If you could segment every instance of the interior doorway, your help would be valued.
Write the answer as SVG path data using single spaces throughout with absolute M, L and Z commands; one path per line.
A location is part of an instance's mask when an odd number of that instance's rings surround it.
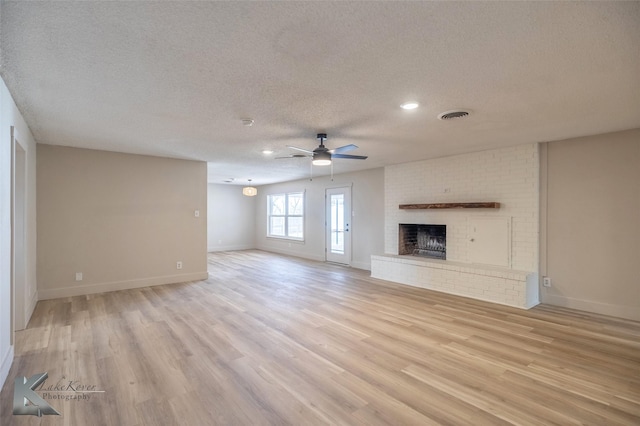
M 27 313 L 27 300 L 28 302 L 26 271 L 26 151 L 20 143 L 14 127 L 11 127 L 12 155 L 11 218 L 11 307 L 11 345 L 14 338 L 13 331 L 25 329 L 28 320 Z
M 351 187 L 328 188 L 326 191 L 326 261 L 349 265 L 351 264 Z

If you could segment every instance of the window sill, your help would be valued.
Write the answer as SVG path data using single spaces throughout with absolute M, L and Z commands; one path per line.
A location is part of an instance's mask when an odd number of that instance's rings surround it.
M 303 239 L 289 237 L 285 237 L 268 235 L 266 237 L 267 239 L 278 240 L 282 240 L 290 242 L 294 242 L 303 243 L 306 241 Z

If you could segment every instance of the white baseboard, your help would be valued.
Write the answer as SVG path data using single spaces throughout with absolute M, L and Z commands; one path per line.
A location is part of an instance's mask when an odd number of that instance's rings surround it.
M 286 250 L 278 249 L 270 247 L 257 247 L 256 249 L 267 252 L 277 253 L 294 257 L 297 257 L 315 261 L 324 262 L 325 260 L 324 256 L 313 255 L 299 252 L 300 251 Z
M 145 287 L 159 285 L 169 284 L 192 281 L 206 280 L 208 277 L 208 271 L 189 273 L 168 276 L 154 277 L 132 280 L 94 284 L 79 286 L 66 287 L 53 289 L 38 289 L 39 300 L 44 300 L 107 292 Z
M 275 253 L 312 260 L 320 262 L 325 262 L 326 260 L 324 256 L 320 255 L 315 255 L 302 253 L 298 251 L 286 250 L 269 247 L 258 247 L 254 249 Z M 349 266 L 354 268 L 359 269 L 370 271 L 371 269 L 371 263 L 364 261 L 352 261 Z
M 7 378 L 9 372 L 11 368 L 14 357 L 14 346 L 9 346 L 8 351 L 4 354 L 0 363 L 0 389 L 2 389 Z
M 559 295 L 543 294 L 542 299 L 543 303 L 595 313 L 605 315 L 628 319 L 636 321 L 640 321 L 640 307 L 636 306 L 618 305 L 609 304 L 574 298 Z
M 253 245 L 230 245 L 228 246 L 211 246 L 207 248 L 207 252 L 233 251 L 248 250 L 254 249 L 257 248 Z

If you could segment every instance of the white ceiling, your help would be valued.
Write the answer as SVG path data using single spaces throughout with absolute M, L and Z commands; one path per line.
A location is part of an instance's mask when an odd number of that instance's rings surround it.
M 1 4 L 1 74 L 38 142 L 41 143 L 209 161 L 209 182 L 219 182 L 232 177 L 239 183 L 261 184 L 307 177 L 310 169 L 308 159 L 272 159 L 292 152 L 285 145 L 316 148 L 315 134 L 321 131 L 329 133 L 328 148 L 353 143 L 360 147 L 349 154 L 370 156 L 366 161 L 334 160 L 334 174 L 509 145 L 545 141 L 640 127 L 640 2 L 136 2 L 2 2 Z M 473 111 L 465 120 L 439 121 L 438 113 L 460 107 Z M 417 100 L 422 107 L 409 113 L 398 108 L 406 100 Z M 241 126 L 242 117 L 256 120 L 252 127 Z M 330 168 L 314 167 L 314 174 L 329 174 Z M 265 148 L 276 150 L 271 157 L 260 153 Z

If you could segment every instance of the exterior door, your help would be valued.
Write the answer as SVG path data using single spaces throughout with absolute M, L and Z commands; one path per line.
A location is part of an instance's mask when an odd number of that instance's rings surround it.
M 351 188 L 347 187 L 326 189 L 326 261 L 333 262 L 347 265 L 351 265 Z

